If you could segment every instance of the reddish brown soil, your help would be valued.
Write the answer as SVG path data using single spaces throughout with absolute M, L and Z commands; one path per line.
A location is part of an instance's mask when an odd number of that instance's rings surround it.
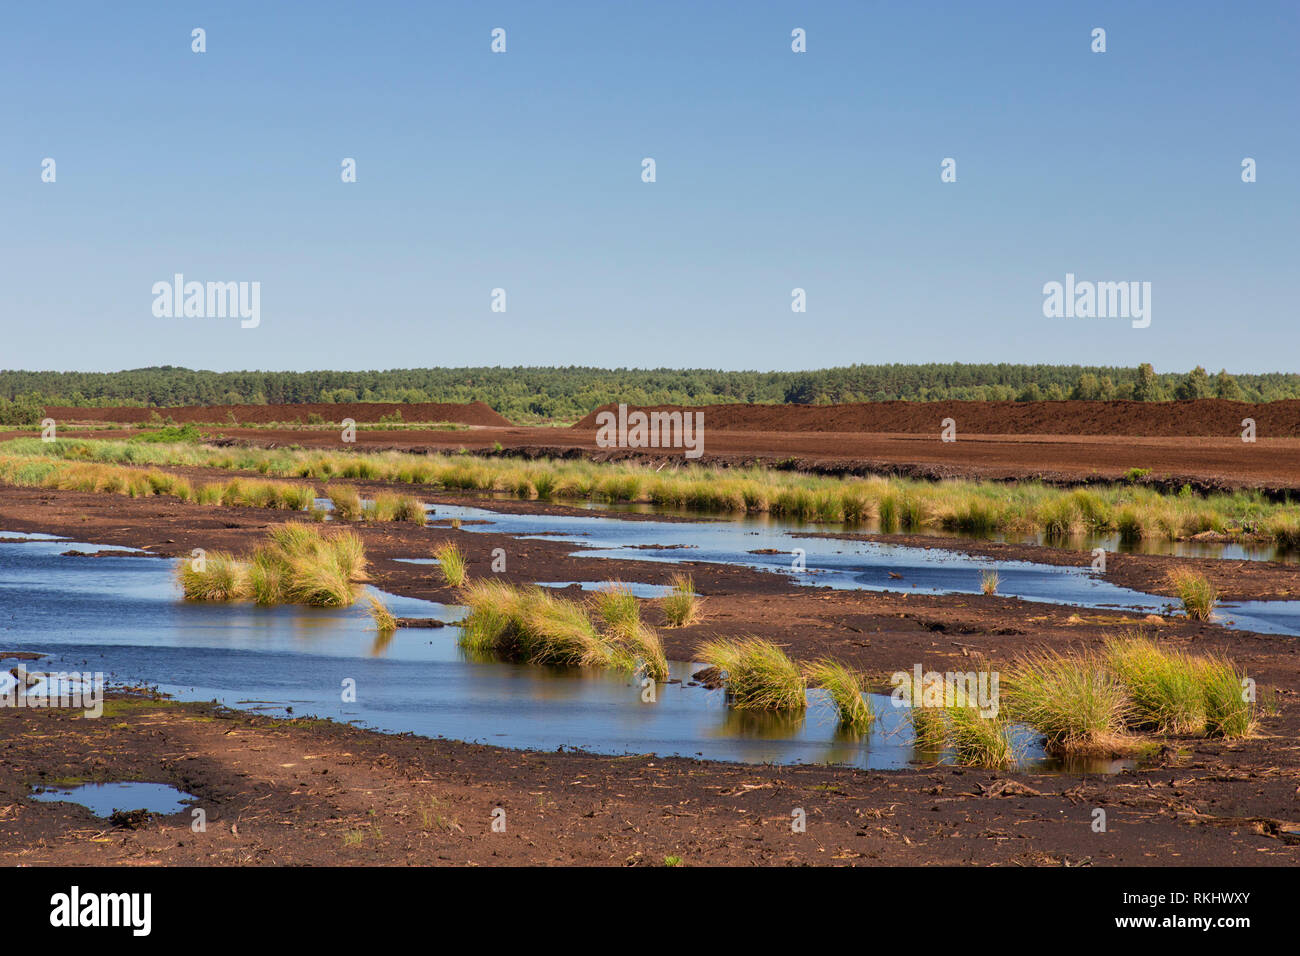
M 645 411 L 703 411 L 705 428 L 711 431 L 896 433 L 937 435 L 945 418 L 954 419 L 959 435 L 1087 435 L 1110 436 L 1211 437 L 1240 436 L 1244 418 L 1254 418 L 1260 436 L 1300 438 L 1300 399 L 1257 404 L 1210 399 L 1175 402 L 1094 401 L 990 402 L 964 401 L 921 402 L 899 401 L 826 406 L 776 405 L 642 406 Z M 579 431 L 594 431 L 598 413 L 618 409 L 606 404 L 572 426 Z
M 928 768 L 886 773 L 806 767 L 760 768 L 677 760 L 524 753 L 449 742 L 385 736 L 323 723 L 222 715 L 192 707 L 133 710 L 99 722 L 75 720 L 63 712 L 0 712 L 0 856 L 9 862 L 297 863 L 301 862 L 660 863 L 669 854 L 691 863 L 810 862 L 1296 864 L 1300 759 L 1299 662 L 1293 638 L 1232 631 L 1167 617 L 1151 628 L 1170 646 L 1227 654 L 1246 667 L 1281 709 L 1263 716 L 1260 736 L 1246 741 L 1179 739 L 1153 766 L 1115 776 L 1050 775 Z M 703 622 L 662 632 L 670 656 L 688 660 L 699 641 L 715 635 L 755 634 L 779 640 L 799 660 L 832 655 L 867 671 L 879 687 L 887 673 L 913 666 L 964 670 L 1038 647 L 1097 647 L 1106 636 L 1139 623 L 1134 616 L 979 596 L 924 596 L 900 592 L 876 594 L 799 587 L 782 576 L 697 564 L 689 566 L 705 598 Z M 199 546 L 247 552 L 283 514 L 240 508 L 202 507 L 177 500 L 0 488 L 0 529 L 50 532 L 177 556 Z M 491 548 L 507 548 L 508 580 L 664 580 L 677 568 L 651 562 L 571 558 L 572 544 L 388 523 L 360 526 L 379 587 L 445 602 L 455 597 L 428 568 L 396 562 L 452 537 L 467 555 L 471 577 L 488 573 Z M 218 822 L 205 836 L 191 836 L 185 817 L 154 821 L 140 831 L 103 833 L 107 826 L 77 808 L 24 800 L 25 784 L 52 777 L 170 781 L 197 794 Z M 519 827 L 497 842 L 488 825 L 493 806 L 503 806 Z M 1093 807 L 1111 815 L 1105 840 L 1090 829 Z M 808 834 L 790 833 L 792 808 L 807 810 Z M 19 636 L 7 638 L 0 652 L 25 650 Z M 648 621 L 663 623 L 657 608 L 643 602 Z M 552 507 L 516 501 L 512 509 Z
M 917 865 L 922 864 L 1295 866 L 1300 850 L 1277 811 L 1293 809 L 1296 777 L 1291 769 L 1235 767 L 1235 759 L 1195 750 L 1160 769 L 1112 778 L 1010 774 L 947 767 L 881 772 L 815 767 L 757 767 L 672 759 L 513 751 L 465 743 L 383 735 L 321 721 L 281 721 L 209 707 L 121 697 L 106 717 L 91 721 L 64 710 L 0 709 L 0 861 L 7 865 L 345 865 L 394 864 L 663 866 L 669 856 L 686 865 Z M 194 795 L 207 816 L 207 832 L 193 833 L 190 811 L 152 819 L 137 829 L 117 829 L 74 804 L 28 800 L 30 785 L 69 778 L 90 781 L 140 780 L 169 783 Z M 1107 812 L 1107 833 L 1093 833 L 1094 807 Z M 794 809 L 806 813 L 806 833 L 792 832 Z M 505 832 L 492 832 L 493 812 L 505 811 Z
M 108 422 L 130 424 L 150 422 L 155 415 L 182 423 L 228 423 L 232 415 L 237 423 L 254 424 L 297 421 L 304 423 L 314 413 L 327 422 L 340 422 L 348 417 L 359 423 L 377 423 L 382 417 L 399 414 L 408 422 L 449 422 L 479 426 L 510 427 L 512 423 L 481 401 L 466 404 L 436 403 L 380 403 L 200 406 L 149 408 L 118 407 L 88 408 L 49 406 L 44 413 L 57 422 Z

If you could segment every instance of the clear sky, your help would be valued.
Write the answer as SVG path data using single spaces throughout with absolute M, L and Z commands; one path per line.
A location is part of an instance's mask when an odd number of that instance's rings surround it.
M 1231 371 L 1300 371 L 1300 2 L 1168 3 L 580 2 L 168 2 L 7 4 L 0 36 L 0 368 L 106 370 L 167 363 L 222 370 L 531 364 L 796 369 L 865 362 L 987 361 L 1226 367 Z M 1150 281 L 1152 325 L 1136 330 L 1125 320 L 1043 318 L 1043 285 L 1070 272 L 1082 279 Z M 261 282 L 261 326 L 247 330 L 229 318 L 155 318 L 151 286 L 180 272 L 189 280 Z M 806 289 L 807 313 L 791 313 L 792 288 Z M 1241 182 L 1242 158 L 1256 159 L 1258 182 Z M 943 158 L 957 160 L 957 182 L 939 181 Z M 356 158 L 357 183 L 340 181 L 343 158 Z M 206 29 L 207 53 L 191 52 L 192 28 Z M 507 53 L 490 52 L 494 27 L 506 29 Z M 791 52 L 793 28 L 806 29 L 807 53 Z M 642 158 L 655 158 L 657 182 L 641 182 Z M 1106 29 L 1106 53 L 1091 52 L 1093 27 Z M 506 289 L 507 313 L 489 310 L 496 287 Z M 57 162 L 55 183 L 40 180 L 45 157 Z

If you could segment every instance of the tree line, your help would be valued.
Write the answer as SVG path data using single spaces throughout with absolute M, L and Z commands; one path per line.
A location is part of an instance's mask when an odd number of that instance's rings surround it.
M 163 366 L 112 372 L 66 372 L 0 371 L 0 424 L 36 423 L 45 405 L 100 406 L 145 406 L 383 402 L 484 402 L 514 421 L 574 420 L 605 403 L 654 404 L 780 403 L 819 404 L 884 401 L 991 400 L 1031 401 L 1069 399 L 1160 401 L 1211 397 L 1258 402 L 1300 398 L 1300 373 L 1211 374 L 1199 366 L 1190 372 L 1156 372 L 1149 362 L 1135 367 L 1058 365 L 931 363 L 850 366 L 799 372 L 726 371 L 705 369 L 610 369 L 586 367 L 496 367 L 287 372 L 261 371 L 218 372 Z

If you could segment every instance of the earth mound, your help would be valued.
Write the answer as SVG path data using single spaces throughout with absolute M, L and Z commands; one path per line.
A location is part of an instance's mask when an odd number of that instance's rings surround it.
M 1259 437 L 1300 437 L 1300 399 L 1256 404 L 1213 399 L 1173 402 L 1097 401 L 984 402 L 972 401 L 913 402 L 905 401 L 833 405 L 767 405 L 729 404 L 702 406 L 634 406 L 646 412 L 702 411 L 706 429 L 717 431 L 898 433 L 905 434 L 938 434 L 946 417 L 954 420 L 958 434 L 1151 436 L 1168 437 L 1234 436 L 1242 433 L 1244 419 L 1254 419 Z M 595 430 L 600 411 L 618 411 L 612 403 L 595 410 L 571 427 L 576 430 Z

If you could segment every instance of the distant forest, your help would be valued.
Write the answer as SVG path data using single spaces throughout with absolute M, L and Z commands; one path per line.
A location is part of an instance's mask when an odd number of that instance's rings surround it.
M 778 403 L 819 404 L 877 401 L 1111 399 L 1154 401 L 1209 397 L 1253 401 L 1300 398 L 1300 373 L 1213 375 L 1199 367 L 1189 372 L 1156 373 L 1150 364 L 1122 367 L 952 363 L 908 365 L 861 365 L 802 372 L 734 372 L 700 369 L 608 369 L 581 367 L 513 367 L 398 369 L 381 371 L 217 372 L 165 366 L 106 373 L 0 371 L 0 425 L 35 422 L 43 405 L 103 406 L 124 405 L 144 406 L 382 402 L 484 402 L 514 421 L 575 420 L 604 403 L 657 404 Z

